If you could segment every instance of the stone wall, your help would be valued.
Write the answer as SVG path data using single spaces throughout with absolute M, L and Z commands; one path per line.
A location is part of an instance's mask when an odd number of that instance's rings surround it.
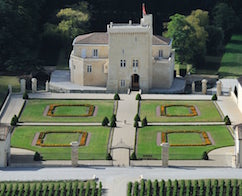
M 238 95 L 237 97 L 238 101 L 237 99 L 238 103 L 238 107 L 242 114 L 242 87 L 240 83 L 238 81 L 237 89 Z

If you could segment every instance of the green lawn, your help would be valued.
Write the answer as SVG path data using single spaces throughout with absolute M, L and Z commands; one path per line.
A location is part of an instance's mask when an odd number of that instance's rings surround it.
M 186 115 L 190 114 L 190 110 L 189 107 L 181 106 L 169 106 L 171 107 L 166 107 L 166 114 L 169 115 Z
M 157 133 L 167 131 L 169 130 L 176 131 L 190 130 L 195 131 L 205 131 L 208 133 L 210 133 L 215 143 L 214 145 L 203 146 L 199 146 L 169 147 L 169 153 L 170 159 L 186 160 L 201 159 L 202 153 L 205 151 L 210 151 L 214 149 L 226 146 L 233 146 L 234 142 L 232 137 L 226 127 L 227 126 L 147 126 L 147 127 L 139 129 L 138 139 L 137 144 L 137 158 L 141 158 L 145 155 L 152 155 L 152 158 L 161 159 L 161 147 L 157 145 Z M 190 141 L 192 142 L 193 137 Z M 177 138 L 172 138 L 175 139 Z M 180 137 L 179 140 L 180 142 Z
M 143 100 L 142 102 L 141 100 L 140 116 L 142 120 L 145 117 L 147 117 L 148 122 L 214 122 L 223 121 L 213 102 L 211 101 L 188 101 L 190 100 L 182 101 L 177 101 L 157 100 Z M 174 117 L 158 116 L 156 112 L 156 108 L 162 105 L 167 105 L 165 104 L 180 105 L 190 105 L 197 106 L 198 110 L 200 111 L 200 115 L 192 117 Z
M 231 39 L 225 48 L 225 52 L 223 56 L 221 61 L 221 65 L 219 71 L 219 75 L 223 77 L 229 76 L 233 76 L 238 77 L 242 75 L 242 34 L 238 35 L 233 35 L 231 38 Z
M 34 138 L 35 133 L 45 131 L 85 131 L 92 135 L 88 146 L 83 146 L 79 147 L 79 159 L 83 160 L 94 159 L 105 159 L 107 151 L 107 147 L 110 128 L 103 127 L 89 126 L 82 127 L 80 126 L 47 126 L 49 127 L 43 126 L 23 126 L 15 128 L 15 129 L 11 139 L 11 146 L 19 148 L 22 148 L 40 152 L 44 159 L 49 160 L 69 160 L 71 156 L 71 147 L 44 147 L 32 146 L 32 142 Z
M 59 107 L 55 107 L 55 109 L 54 114 L 57 115 L 83 115 L 88 114 L 90 108 L 86 106 L 57 106 Z
M 171 134 L 167 134 L 169 144 L 173 145 L 176 144 L 174 145 L 185 144 L 199 144 L 203 143 L 201 137 L 199 133 L 169 133 Z
M 0 105 L 4 99 L 5 96 L 7 92 L 8 86 L 8 84 L 11 84 L 13 88 L 13 92 L 20 91 L 20 89 L 19 78 L 15 76 L 0 76 Z
M 103 118 L 106 116 L 110 119 L 113 113 L 113 109 L 114 101 L 110 100 L 45 100 L 31 99 L 33 100 L 28 100 L 28 101 L 24 110 L 20 118 L 21 123 L 22 122 L 102 122 Z M 84 117 L 56 117 L 44 116 L 44 111 L 46 107 L 51 104 L 89 104 L 93 105 L 98 108 L 97 109 L 97 114 L 96 116 Z M 61 108 L 72 113 L 78 108 L 75 108 L 75 110 L 69 111 L 69 109 L 73 109 L 73 107 L 68 108 L 67 106 L 63 107 L 59 107 Z
M 46 134 L 46 135 L 43 143 L 46 144 L 69 144 L 73 141 L 79 141 L 80 133 L 50 133 Z

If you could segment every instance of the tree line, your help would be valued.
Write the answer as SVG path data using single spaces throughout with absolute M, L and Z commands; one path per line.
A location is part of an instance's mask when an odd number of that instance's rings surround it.
M 217 0 L 213 1 L 209 0 L 182 0 L 171 0 L 167 1 L 161 0 L 155 0 L 151 1 L 145 0 L 141 1 L 135 0 L 131 1 L 125 0 L 91 0 L 87 1 L 83 0 L 40 0 L 36 1 L 30 0 L 1 0 L 0 3 L 0 70 L 10 72 L 22 74 L 40 70 L 46 65 L 56 65 L 59 57 L 60 51 L 63 50 L 66 58 L 66 63 L 72 47 L 72 41 L 74 37 L 80 34 L 96 31 L 106 31 L 106 26 L 110 21 L 117 22 L 126 22 L 130 19 L 138 23 L 141 16 L 141 4 L 146 2 L 146 9 L 147 13 L 152 13 L 154 18 L 154 30 L 155 34 L 160 34 L 167 31 L 167 35 L 177 36 L 177 34 L 171 34 L 164 24 L 168 23 L 169 28 L 175 20 L 188 25 L 189 29 L 186 29 L 186 33 L 193 32 L 189 40 L 203 39 L 198 42 L 200 48 L 192 48 L 199 52 L 180 59 L 178 50 L 183 51 L 176 47 L 178 54 L 177 60 L 184 62 L 190 62 L 202 53 L 213 53 L 217 53 L 220 47 L 215 41 L 219 41 L 218 35 L 226 41 L 235 29 L 241 31 L 242 11 L 242 1 L 238 0 Z M 188 16 L 192 11 L 197 9 L 206 10 L 209 14 L 205 14 L 209 22 L 201 24 L 199 21 L 193 21 L 193 19 L 200 20 L 198 10 Z M 216 17 L 210 13 L 216 13 L 215 8 L 221 2 L 230 8 L 222 10 L 228 11 L 221 15 L 217 14 Z M 234 14 L 238 20 L 232 20 L 232 28 L 228 26 Z M 182 43 L 173 38 L 175 47 Z M 204 29 L 204 35 L 198 35 L 198 31 Z M 204 47 L 204 38 L 206 41 L 206 51 Z M 210 43 L 215 43 L 210 47 L 208 47 Z M 202 11 L 202 17 L 206 11 Z M 174 15 L 177 13 L 181 15 Z

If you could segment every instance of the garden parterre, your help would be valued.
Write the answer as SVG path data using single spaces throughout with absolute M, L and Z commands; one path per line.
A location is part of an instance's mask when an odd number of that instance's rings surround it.
M 112 117 L 113 111 L 114 101 L 112 100 L 55 100 L 35 99 L 31 99 L 29 100 L 28 100 L 20 117 L 19 121 L 22 122 L 99 122 L 101 123 L 105 115 L 106 116 L 110 118 Z M 97 108 L 97 112 L 95 116 L 91 116 L 75 117 L 74 115 L 80 115 L 76 113 L 80 111 L 78 111 L 71 109 L 70 111 L 66 111 L 69 110 L 67 106 L 65 106 L 65 112 L 68 112 L 68 115 L 73 115 L 73 116 L 56 117 L 52 117 L 45 115 L 44 114 L 45 110 L 52 104 L 67 105 L 86 105 L 84 104 L 92 105 Z M 92 110 L 88 110 L 91 111 L 92 113 Z
M 166 100 L 143 100 L 141 101 L 140 112 L 140 116 L 142 120 L 145 117 L 147 117 L 148 122 L 219 122 L 223 121 L 223 120 L 212 101 L 195 101 L 183 100 L 185 101 L 174 100 L 170 101 Z M 177 109 L 177 110 L 181 109 L 180 106 L 191 106 L 196 107 L 199 111 L 196 110 L 191 113 L 193 115 L 187 115 L 183 116 L 179 115 L 175 116 L 161 116 L 162 112 L 163 114 L 162 106 L 167 106 L 167 105 L 171 106 L 172 105 L 174 106 L 169 108 Z M 197 116 L 196 114 L 195 116 L 195 111 L 196 111 Z M 175 106 L 179 106 L 180 107 L 175 107 Z
M 83 126 L 79 127 L 75 126 L 50 126 L 46 127 L 42 126 L 19 126 L 21 127 L 16 127 L 12 135 L 11 144 L 13 147 L 20 148 L 28 149 L 36 152 L 37 151 L 40 153 L 44 160 L 70 160 L 71 156 L 71 148 L 55 147 L 44 147 L 32 146 L 32 142 L 36 133 L 40 132 L 49 131 L 55 131 L 58 129 L 59 132 L 66 132 L 67 130 L 71 133 L 73 131 L 81 130 L 90 134 L 91 138 L 88 145 L 79 147 L 79 160 L 104 160 L 106 156 L 107 151 L 107 147 L 110 130 L 110 128 L 104 127 L 98 126 L 100 127 L 94 126 Z
M 169 158 L 173 160 L 200 160 L 204 151 L 208 152 L 217 148 L 228 146 L 233 146 L 234 142 L 232 137 L 226 127 L 227 126 L 148 126 L 146 127 L 138 129 L 136 154 L 138 158 L 142 159 L 148 155 L 151 155 L 151 159 L 161 159 L 161 147 L 157 143 L 157 133 L 160 132 L 162 133 L 171 130 L 174 132 L 179 131 L 177 132 L 184 131 L 189 131 L 200 130 L 210 134 L 215 144 L 203 146 L 171 146 L 169 149 Z

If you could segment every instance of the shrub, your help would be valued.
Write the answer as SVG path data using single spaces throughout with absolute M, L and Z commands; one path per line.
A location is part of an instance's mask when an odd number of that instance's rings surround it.
M 231 122 L 229 117 L 228 116 L 227 114 L 224 118 L 225 125 L 231 125 Z
M 116 122 L 113 120 L 112 119 L 110 126 L 112 127 L 116 127 Z
M 109 122 L 108 118 L 105 116 L 102 122 L 102 126 L 107 126 Z
M 146 116 L 142 121 L 142 127 L 144 127 L 148 125 L 148 122 Z
M 136 96 L 136 100 L 140 101 L 141 99 L 141 95 L 138 93 Z
M 115 93 L 114 98 L 114 100 L 120 100 L 120 97 L 118 93 Z
M 236 97 L 238 97 L 238 93 L 236 85 L 234 88 L 234 93 Z
M 107 153 L 106 156 L 106 160 L 112 160 L 112 157 L 110 153 Z
M 213 94 L 212 99 L 214 101 L 218 100 L 217 99 L 217 95 L 215 94 Z
M 34 158 L 33 157 L 34 161 L 41 161 L 42 159 L 42 155 L 41 157 L 40 153 L 36 152 L 35 151 Z
M 136 154 L 137 153 L 133 152 L 130 157 L 130 160 L 137 160 Z
M 135 121 L 134 123 L 134 127 L 138 128 L 139 126 L 139 125 L 138 121 Z
M 14 115 L 11 120 L 11 124 L 10 122 L 11 126 L 16 126 L 18 122 L 18 117 L 15 115 Z
M 115 121 L 116 122 L 117 121 L 116 116 L 114 113 L 111 118 L 111 121 Z
M 209 159 L 208 155 L 206 151 L 204 151 L 202 155 L 202 159 L 205 160 L 209 160 Z
M 134 121 L 137 121 L 135 122 L 140 121 L 139 113 L 138 115 L 137 113 L 134 119 Z
M 28 92 L 24 92 L 23 95 L 23 99 L 25 99 L 25 100 L 29 98 L 28 94 L 26 93 Z

